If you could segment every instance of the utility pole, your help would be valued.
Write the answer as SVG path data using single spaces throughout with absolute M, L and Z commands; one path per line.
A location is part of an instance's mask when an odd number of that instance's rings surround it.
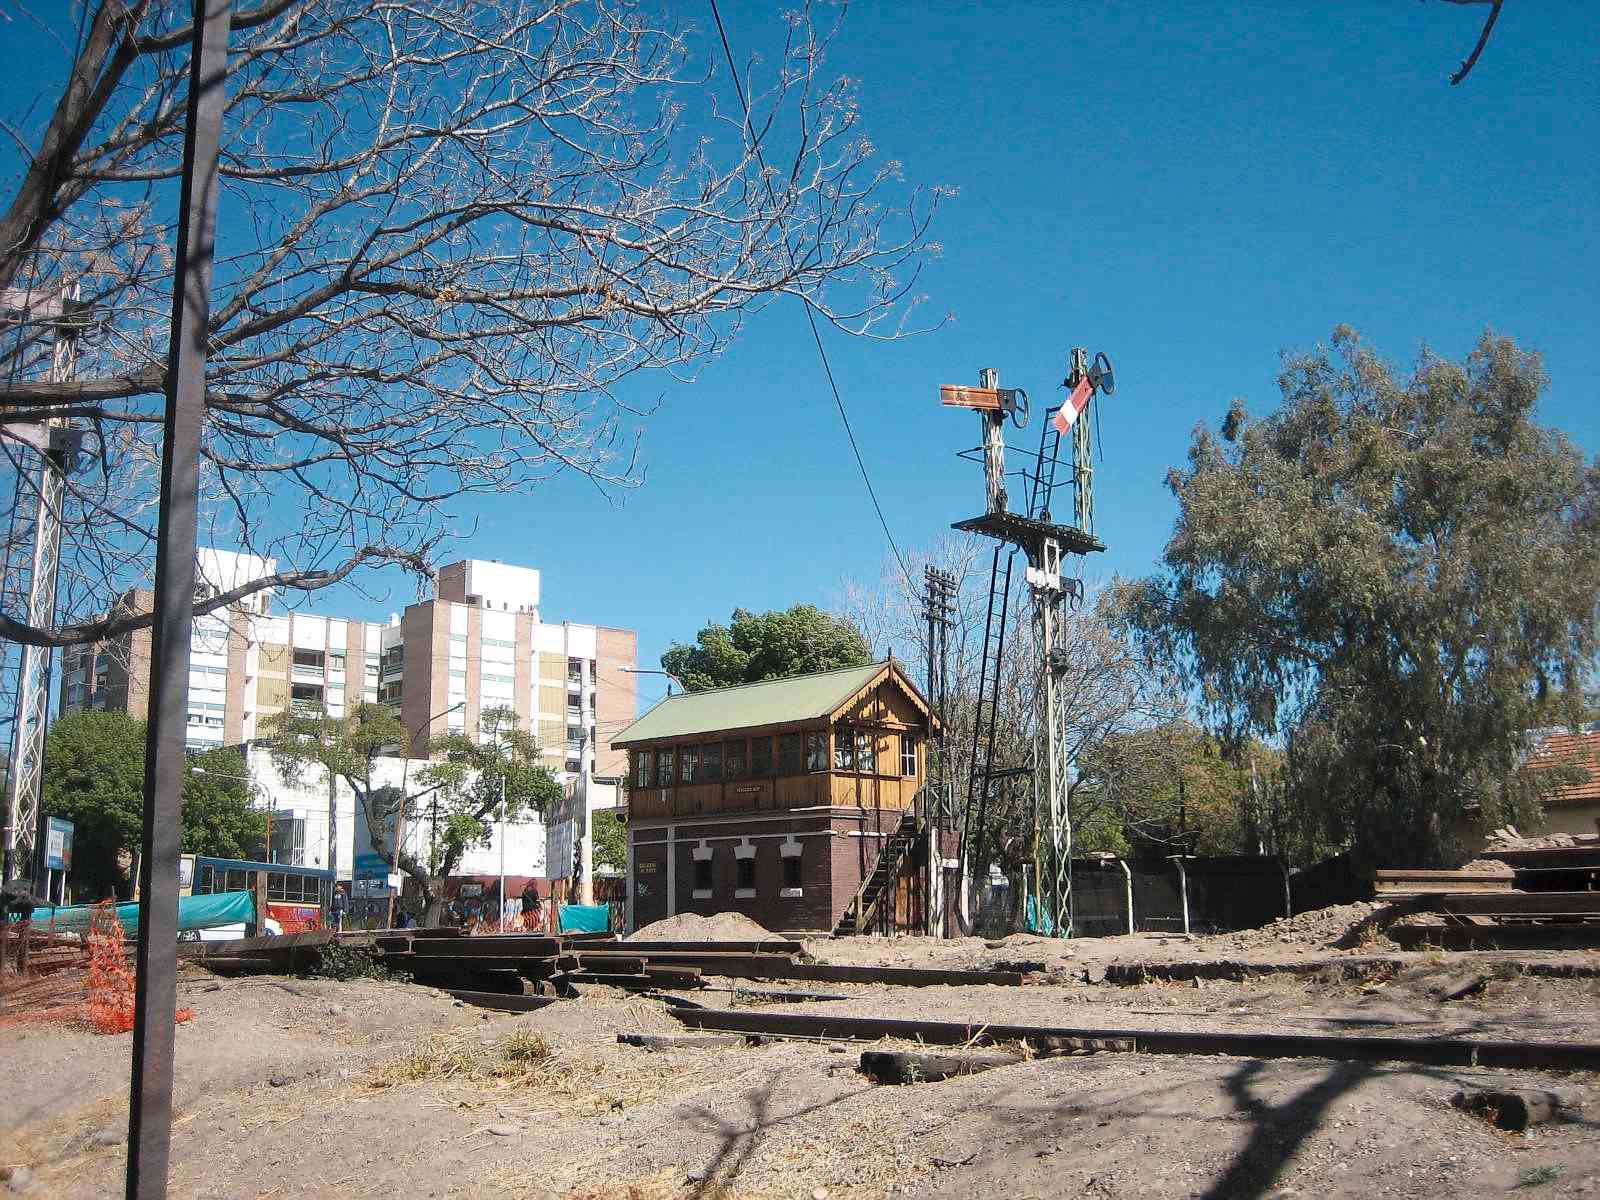
M 944 936 L 943 859 L 941 836 L 950 819 L 945 789 L 949 773 L 946 739 L 948 636 L 953 614 L 956 581 L 952 574 L 930 565 L 925 567 L 924 616 L 927 624 L 926 663 L 927 695 L 931 712 L 930 735 L 925 748 L 926 761 L 924 806 L 928 840 L 926 888 L 928 933 L 932 936 Z
M 150 709 L 146 743 L 139 930 L 137 946 L 126 1182 L 127 1200 L 165 1200 L 169 1167 L 176 997 L 177 920 L 183 773 L 194 596 L 200 443 L 205 416 L 205 377 L 219 174 L 220 138 L 233 0 L 195 0 L 170 331 L 155 576 Z
M 500 845 L 499 862 L 499 884 L 498 893 L 499 913 L 498 932 L 505 933 L 505 913 L 506 901 L 505 890 L 506 868 L 506 843 L 508 838 L 506 774 L 503 770 L 500 777 L 500 818 L 499 841 Z

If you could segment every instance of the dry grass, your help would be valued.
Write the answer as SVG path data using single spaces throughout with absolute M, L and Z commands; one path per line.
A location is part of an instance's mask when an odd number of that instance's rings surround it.
M 549 1086 L 561 1072 L 553 1063 L 554 1053 L 545 1038 L 533 1030 L 519 1030 L 495 1047 L 472 1043 L 460 1032 L 438 1034 L 403 1055 L 373 1068 L 368 1081 L 371 1088 L 381 1089 L 424 1082 L 459 1082 Z
M 581 1185 L 565 1193 L 562 1200 L 766 1200 L 777 1197 L 782 1193 L 736 1189 L 731 1184 L 718 1182 L 686 1183 L 682 1169 L 667 1168 L 645 1177 L 630 1181 L 610 1181 L 597 1185 Z

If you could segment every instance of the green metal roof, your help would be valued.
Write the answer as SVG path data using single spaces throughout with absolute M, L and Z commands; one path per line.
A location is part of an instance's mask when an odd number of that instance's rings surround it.
M 867 665 L 707 691 L 676 695 L 665 698 L 617 736 L 609 744 L 616 747 L 654 739 L 686 737 L 703 733 L 815 719 L 829 714 L 881 672 L 887 663 L 878 662 Z

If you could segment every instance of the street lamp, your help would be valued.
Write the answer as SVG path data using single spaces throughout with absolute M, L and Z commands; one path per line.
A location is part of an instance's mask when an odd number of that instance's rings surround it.
M 665 676 L 669 681 L 667 696 L 672 696 L 671 683 L 676 683 L 681 690 L 687 693 L 689 691 L 680 678 L 670 672 L 663 670 L 631 668 L 622 667 L 621 670 L 627 673 L 639 675 L 656 675 Z

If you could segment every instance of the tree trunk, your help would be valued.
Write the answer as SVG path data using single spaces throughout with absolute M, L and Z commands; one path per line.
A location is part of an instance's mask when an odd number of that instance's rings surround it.
M 328 818 L 327 868 L 333 875 L 333 885 L 337 886 L 338 876 L 338 844 L 337 811 L 338 775 L 329 766 L 327 770 L 329 779 Z

